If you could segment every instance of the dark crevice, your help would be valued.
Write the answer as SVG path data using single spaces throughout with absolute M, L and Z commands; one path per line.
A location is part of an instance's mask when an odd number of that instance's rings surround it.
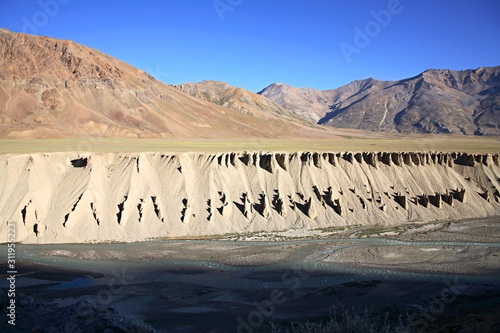
M 242 193 L 242 198 L 241 196 L 240 201 L 243 203 L 233 202 L 235 205 L 241 212 L 245 217 L 249 219 L 253 212 L 253 207 L 248 197 L 247 193 Z
M 359 197 L 360 202 L 363 209 L 366 209 L 366 204 L 363 198 Z
M 238 157 L 238 158 L 244 165 L 248 166 L 249 164 L 249 160 L 250 158 L 248 154 L 244 154 L 243 156 Z
M 100 221 L 98 217 L 97 219 L 96 205 L 95 207 L 94 203 L 90 203 L 90 206 L 92 211 L 93 217 L 97 224 L 98 225 L 100 225 Z
M 444 193 L 446 194 L 442 194 L 442 201 L 446 203 L 451 206 L 453 206 L 453 195 L 449 193 Z
M 21 211 L 22 219 L 24 226 L 26 223 L 27 208 L 31 203 L 33 201 L 29 200 L 27 206 L 26 204 L 22 210 Z
M 71 212 L 75 211 L 75 210 L 83 195 L 83 192 L 78 198 L 74 204 L 71 210 Z
M 181 211 L 181 222 L 184 222 L 186 218 L 186 214 L 188 207 L 188 199 L 186 198 L 185 197 L 182 201 L 183 206 L 184 206 L 182 210 Z
M 398 195 L 394 195 L 394 199 L 402 208 L 406 210 L 407 208 L 407 197 L 405 195 L 397 194 Z
M 441 208 L 441 195 L 437 193 L 434 195 L 430 195 L 428 196 L 429 200 L 430 203 L 438 208 Z
M 137 206 L 139 218 L 138 217 L 138 221 L 140 224 L 142 219 L 143 213 L 143 206 L 142 208 L 144 201 L 141 197 L 140 201 Z
M 225 193 L 224 193 L 220 191 L 218 192 L 219 198 L 220 202 L 221 200 L 222 206 L 218 207 L 217 210 L 221 215 L 223 215 L 224 209 L 228 204 L 227 202 Z
M 325 204 L 332 208 L 336 207 L 333 201 L 333 194 L 332 187 L 327 187 L 329 188 L 325 191 L 323 193 L 322 197 Z
M 73 206 L 72 207 L 70 212 L 66 214 L 64 218 L 63 227 L 66 227 L 66 224 L 68 220 L 71 213 L 74 212 L 83 195 L 83 192 L 77 199 Z
M 73 167 L 78 168 L 82 168 L 86 167 L 88 163 L 88 159 L 86 158 L 80 158 L 72 160 L 71 159 L 71 163 Z
M 417 200 L 418 204 L 422 205 L 422 206 L 427 208 L 429 205 L 430 201 L 428 196 L 424 194 L 417 197 Z
M 254 210 L 264 217 L 266 217 L 266 207 L 265 194 L 263 193 L 262 192 L 259 196 L 258 203 L 254 204 L 253 206 Z
M 313 161 L 313 165 L 318 168 L 322 168 L 321 167 L 320 155 L 317 153 L 313 153 L 312 156 Z
M 335 212 L 339 215 L 342 215 L 342 209 L 340 203 L 340 199 L 335 199 L 334 202 L 333 208 Z
M 351 153 L 344 153 L 342 156 L 343 159 L 351 163 L 353 163 L 353 154 Z
M 329 164 L 332 164 L 330 165 L 335 166 L 336 164 L 335 159 L 335 155 L 332 153 L 328 153 L 328 160 Z
M 285 159 L 286 155 L 284 154 L 276 154 L 275 157 L 277 163 L 282 169 L 286 171 L 287 170 L 285 162 Z
M 272 164 L 272 155 L 270 154 L 266 154 L 260 156 L 259 166 L 263 169 L 271 173 L 273 173 Z
M 118 224 L 121 224 L 122 214 L 124 209 L 124 205 L 128 197 L 128 195 L 126 195 L 125 197 L 124 195 L 124 200 L 119 204 L 117 206 L 119 211 L 118 212 L 116 215 L 117 216 L 117 220 Z
M 63 227 L 66 227 L 66 224 L 69 218 L 69 214 L 70 216 L 69 212 L 68 214 L 66 214 L 64 218 Z
M 318 186 L 313 186 L 313 192 L 315 195 L 318 201 L 322 202 L 323 201 L 322 198 L 321 194 L 318 188 L 316 187 Z
M 278 190 L 275 190 L 275 193 L 272 200 L 271 205 L 272 203 L 272 208 L 276 211 L 281 215 L 285 214 L 284 213 L 284 203 L 282 199 L 280 198 Z
M 208 206 L 206 210 L 207 210 L 208 214 L 207 221 L 211 221 L 212 215 L 212 210 L 211 199 L 208 199 L 207 202 L 207 206 Z
M 306 200 L 304 204 L 295 202 L 295 205 L 302 213 L 310 218 L 314 219 L 316 217 L 314 212 L 313 211 L 312 207 L 312 202 L 313 198 L 312 197 L 307 200 Z
M 291 209 L 295 211 L 296 209 L 296 204 L 294 200 L 293 200 L 291 195 L 287 195 L 289 203 L 290 210 Z
M 316 213 L 314 209 L 313 208 L 313 199 L 311 196 L 305 203 L 302 207 L 298 207 L 305 215 L 312 219 L 315 219 L 316 217 Z
M 465 189 L 460 190 L 456 189 L 458 190 L 452 190 L 451 193 L 455 199 L 456 199 L 461 202 L 465 202 L 465 193 L 466 193 Z
M 164 222 L 164 218 L 163 218 L 158 204 L 157 203 L 157 197 L 155 196 L 151 196 L 151 199 L 153 204 L 153 208 L 156 215 L 161 221 L 162 222 Z

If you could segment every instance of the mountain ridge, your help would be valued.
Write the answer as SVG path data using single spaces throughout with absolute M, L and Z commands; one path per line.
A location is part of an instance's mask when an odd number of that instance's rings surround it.
M 330 137 L 335 134 L 324 127 L 399 133 L 443 133 L 500 136 L 500 66 L 457 71 L 446 69 L 430 69 L 410 78 L 394 81 L 380 81 L 373 78 L 357 80 L 336 89 L 322 90 L 294 87 L 281 83 L 274 83 L 256 93 L 215 80 L 177 85 L 164 84 L 143 71 L 99 51 L 70 41 L 10 32 L 0 28 L 0 137 L 10 138 L 106 137 L 155 138 L 232 138 L 255 137 L 269 138 L 288 137 Z
M 74 42 L 12 32 L 5 29 L 0 31 L 0 137 L 7 138 L 111 137 L 128 138 L 243 138 L 251 137 L 266 138 L 326 135 L 309 126 L 270 115 L 264 123 L 258 118 L 195 98 L 157 80 L 143 71 L 99 51 Z
M 430 69 L 410 78 L 396 81 L 380 81 L 373 78 L 357 80 L 339 88 L 327 90 L 317 90 L 310 88 L 297 88 L 281 83 L 274 83 L 259 92 L 283 107 L 310 120 L 326 126 L 377 131 L 408 133 L 449 133 L 473 135 L 500 135 L 500 66 L 494 67 L 481 67 L 471 70 L 455 71 L 447 69 Z
M 266 97 L 252 92 L 242 88 L 233 86 L 225 82 L 213 80 L 204 80 L 196 83 L 185 83 L 178 85 L 173 85 L 173 87 L 194 97 L 202 99 L 218 105 L 260 118 L 268 119 L 271 116 L 277 117 L 291 121 L 307 124 L 306 120 L 290 111 L 281 107 Z

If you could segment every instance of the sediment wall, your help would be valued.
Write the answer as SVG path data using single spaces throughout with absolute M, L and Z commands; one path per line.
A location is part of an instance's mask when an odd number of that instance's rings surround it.
M 312 229 L 356 225 L 398 225 L 413 222 L 426 222 L 438 220 L 500 216 L 500 171 L 498 154 L 432 153 L 380 153 L 240 152 L 215 154 L 207 153 L 60 153 L 0 156 L 0 210 L 2 242 L 7 242 L 7 222 L 16 222 L 18 242 L 27 243 L 71 243 L 117 241 L 137 241 L 165 237 L 195 236 L 304 228 Z

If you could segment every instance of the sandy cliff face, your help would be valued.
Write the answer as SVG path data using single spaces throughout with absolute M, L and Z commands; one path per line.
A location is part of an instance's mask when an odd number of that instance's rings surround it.
M 0 156 L 0 216 L 2 221 L 16 221 L 18 240 L 24 243 L 47 243 L 107 241 L 136 241 L 159 237 L 192 236 L 297 228 L 317 228 L 354 225 L 393 225 L 415 222 L 500 215 L 499 191 L 500 187 L 499 155 L 482 155 L 430 153 L 239 153 L 201 153 L 82 154 L 64 153 Z M 1 225 L 1 234 L 7 234 L 7 223 Z

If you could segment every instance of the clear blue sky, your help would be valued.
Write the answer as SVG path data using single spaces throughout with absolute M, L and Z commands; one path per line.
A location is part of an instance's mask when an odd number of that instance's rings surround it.
M 207 79 L 218 80 L 256 92 L 274 82 L 282 82 L 293 86 L 326 89 L 336 88 L 357 79 L 372 77 L 381 80 L 395 80 L 413 76 L 429 68 L 464 69 L 500 65 L 500 0 L 290 0 L 170 0 L 160 1 L 98 0 L 0 0 L 0 26 L 16 32 L 25 32 L 74 41 L 99 50 L 144 70 L 166 83 L 198 82 Z M 372 13 L 379 13 L 378 22 Z

